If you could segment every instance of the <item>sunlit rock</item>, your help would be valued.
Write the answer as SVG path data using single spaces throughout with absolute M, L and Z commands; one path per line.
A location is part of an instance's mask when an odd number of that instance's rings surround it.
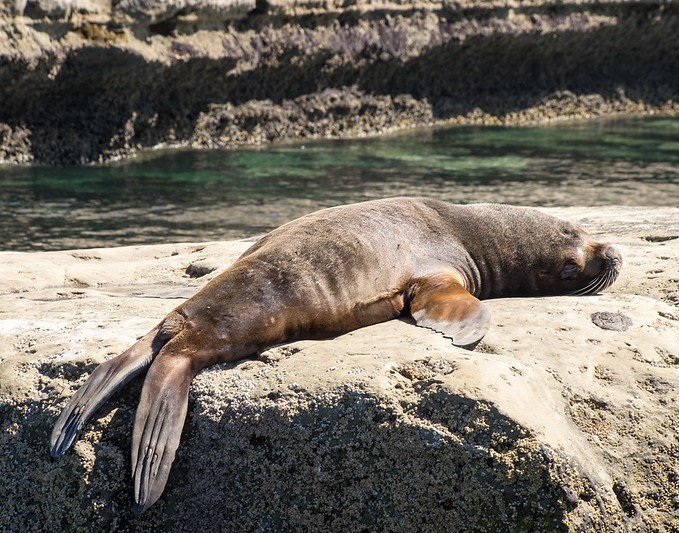
M 371 530 L 482 531 L 671 531 L 677 529 L 679 387 L 679 210 L 675 208 L 549 208 L 550 213 L 582 225 L 617 248 L 625 259 L 620 278 L 605 294 L 593 297 L 522 298 L 489 300 L 493 326 L 474 352 L 455 348 L 441 336 L 402 319 L 327 340 L 298 342 L 274 348 L 236 364 L 213 367 L 200 374 L 192 385 L 188 419 L 170 481 L 161 500 L 138 518 L 131 513 L 130 446 L 132 422 L 140 388 L 137 382 L 106 404 L 88 425 L 74 448 L 58 461 L 49 459 L 48 437 L 59 410 L 98 362 L 119 353 L 245 250 L 251 242 L 164 245 L 41 253 L 0 253 L 0 509 L 0 531 L 20 531 L 72 529 L 108 530 L 341 531 Z M 602 328 L 592 317 L 609 317 L 602 324 L 624 322 L 625 328 Z M 202 277 L 190 277 L 189 265 L 205 266 Z

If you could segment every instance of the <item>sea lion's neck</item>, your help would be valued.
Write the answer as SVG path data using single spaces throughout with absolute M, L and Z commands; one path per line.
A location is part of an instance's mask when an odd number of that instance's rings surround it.
M 499 260 L 499 256 L 491 254 L 484 254 L 483 256 L 476 258 L 474 262 L 478 273 L 480 288 L 472 294 L 481 299 L 516 296 L 523 294 L 528 294 L 536 290 L 535 283 L 530 273 L 530 267 L 522 263 L 517 258 L 516 262 L 509 263 L 505 261 Z
M 480 299 L 484 299 L 534 294 L 538 289 L 534 275 L 535 265 L 535 259 L 531 253 L 530 246 L 526 246 L 520 238 L 509 240 L 501 238 L 494 239 L 488 235 L 467 246 L 470 265 L 466 268 L 470 281 L 470 292 Z

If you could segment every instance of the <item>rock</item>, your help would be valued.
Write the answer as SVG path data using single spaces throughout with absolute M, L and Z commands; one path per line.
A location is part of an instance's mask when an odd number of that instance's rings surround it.
M 596 208 L 546 209 L 583 226 L 620 249 L 625 263 L 619 280 L 606 294 L 592 297 L 521 298 L 489 300 L 492 328 L 474 352 L 458 349 L 436 333 L 399 319 L 328 340 L 299 342 L 273 348 L 245 361 L 206 369 L 193 382 L 185 432 L 168 486 L 161 500 L 138 518 L 131 513 L 130 433 L 141 384 L 135 383 L 106 404 L 88 425 L 75 447 L 57 462 L 49 459 L 48 438 L 60 409 L 97 363 L 124 350 L 186 296 L 220 272 L 216 269 L 195 280 L 185 273 L 189 264 L 228 265 L 249 246 L 249 242 L 168 245 L 40 253 L 0 253 L 0 511 L 0 531 L 81 530 L 213 530 L 568 531 L 671 531 L 679 528 L 676 507 L 679 496 L 679 444 L 677 440 L 679 386 L 679 208 Z M 591 315 L 632 318 L 626 330 L 602 329 L 592 322 Z
M 247 12 L 255 9 L 255 0 L 175 0 L 171 1 L 163 0 L 124 0 L 115 4 L 115 15 L 124 14 L 136 22 L 154 24 L 171 19 L 179 15 L 186 17 L 191 15 L 193 20 L 201 19 L 213 22 L 244 18 Z
M 615 331 L 624 331 L 628 329 L 632 326 L 633 322 L 631 318 L 621 313 L 597 312 L 591 315 L 592 322 L 600 328 Z
M 87 14 L 98 14 L 109 15 L 111 11 L 111 0 L 18 0 L 14 2 L 14 14 L 18 16 L 26 16 L 34 18 L 42 18 L 59 19 L 71 17 L 74 13 Z
M 662 1 L 620 2 L 465 0 L 322 1 L 318 0 L 59 0 L 0 1 L 0 162 L 79 164 L 109 161 L 157 146 L 228 147 L 289 139 L 355 137 L 432 124 L 532 124 L 610 114 L 675 114 L 679 113 L 679 6 Z
M 14 15 L 35 18 L 45 18 L 58 20 L 71 18 L 74 14 L 93 15 L 102 15 L 114 19 L 125 19 L 144 24 L 156 24 L 180 15 L 210 19 L 214 22 L 241 18 L 249 11 L 255 9 L 255 0 L 125 0 L 112 2 L 108 0 L 20 0 L 14 3 Z

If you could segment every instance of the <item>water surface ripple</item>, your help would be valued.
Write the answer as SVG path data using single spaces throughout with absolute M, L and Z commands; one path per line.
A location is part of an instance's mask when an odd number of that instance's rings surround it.
M 458 203 L 501 202 L 531 206 L 608 205 L 679 206 L 679 118 L 653 117 L 597 120 L 532 128 L 492 128 L 454 127 L 411 131 L 380 138 L 287 144 L 232 151 L 157 151 L 123 162 L 97 167 L 42 167 L 0 166 L 0 250 L 48 250 L 189 241 L 223 240 L 263 233 L 293 218 L 322 207 L 396 195 L 423 195 Z

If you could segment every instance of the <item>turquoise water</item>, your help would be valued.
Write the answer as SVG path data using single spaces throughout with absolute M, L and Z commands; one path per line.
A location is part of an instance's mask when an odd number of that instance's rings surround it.
M 352 140 L 307 142 L 228 151 L 156 151 L 124 162 L 94 167 L 40 167 L 0 166 L 0 250 L 49 250 L 137 244 L 230 239 L 262 233 L 300 215 L 322 207 L 389 196 L 424 195 L 459 203 L 502 202 L 532 206 L 605 205 L 679 205 L 679 118 L 628 118 L 589 121 L 531 128 L 449 127 L 405 132 L 386 137 Z

